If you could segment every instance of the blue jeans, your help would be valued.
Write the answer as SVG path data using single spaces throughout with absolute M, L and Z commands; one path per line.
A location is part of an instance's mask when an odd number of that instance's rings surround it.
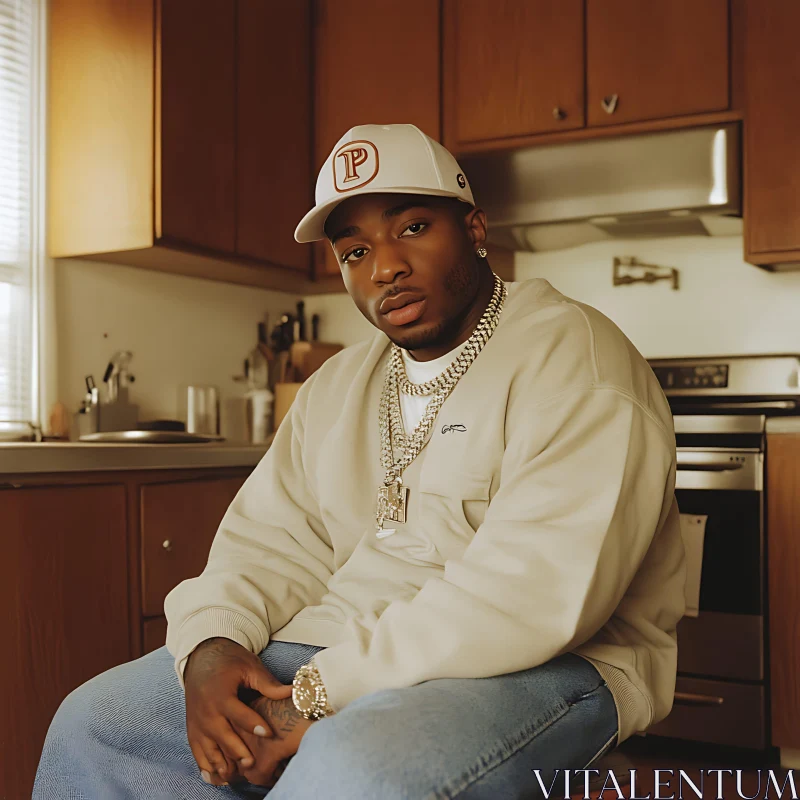
M 568 653 L 534 669 L 489 678 L 432 680 L 407 688 L 378 691 L 352 702 L 334 716 L 315 722 L 269 795 L 269 800 L 339 799 L 378 800 L 461 798 L 533 798 L 541 795 L 533 769 L 538 769 L 546 787 L 554 769 L 584 769 L 616 743 L 617 717 L 612 695 L 592 663 Z M 184 697 L 174 672 L 172 655 L 164 647 L 139 659 L 107 671 L 72 692 L 57 711 L 47 735 L 33 793 L 34 800 L 205 800 L 265 796 L 266 789 L 216 787 L 203 783 L 187 742 Z M 322 648 L 273 640 L 260 655 L 263 662 L 284 685 L 290 683 L 297 668 Z

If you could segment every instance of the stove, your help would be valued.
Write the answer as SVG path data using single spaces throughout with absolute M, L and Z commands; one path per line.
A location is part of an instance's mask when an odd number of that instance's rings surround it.
M 767 618 L 765 499 L 766 425 L 769 417 L 800 414 L 800 355 L 776 355 L 654 359 L 649 362 L 669 402 L 673 415 L 677 448 L 676 494 L 687 544 L 687 563 L 696 606 L 678 625 L 678 676 L 673 710 L 667 718 L 647 731 L 652 734 L 760 750 L 770 747 L 768 657 L 766 645 Z

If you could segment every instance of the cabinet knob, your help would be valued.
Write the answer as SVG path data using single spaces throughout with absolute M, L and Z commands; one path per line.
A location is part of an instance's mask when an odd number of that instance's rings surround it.
M 602 98 L 601 104 L 603 108 L 607 114 L 613 114 L 616 109 L 619 97 L 616 93 Z
M 553 117 L 557 120 L 562 120 L 567 117 L 567 113 L 563 109 L 559 107 L 555 107 L 553 110 Z
M 172 549 L 172 545 L 171 540 L 167 539 L 162 544 L 163 549 L 167 551 L 171 551 Z

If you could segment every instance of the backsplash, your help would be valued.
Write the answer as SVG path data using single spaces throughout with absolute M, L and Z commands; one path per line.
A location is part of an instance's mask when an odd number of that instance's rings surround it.
M 244 358 L 256 340 L 256 325 L 267 312 L 272 326 L 285 311 L 292 311 L 298 298 L 276 292 L 88 261 L 66 260 L 55 264 L 58 347 L 58 398 L 74 411 L 85 393 L 84 376 L 93 374 L 98 384 L 110 356 L 118 349 L 130 349 L 134 355 L 130 371 L 137 377 L 130 396 L 140 407 L 140 419 L 177 418 L 180 411 L 179 387 L 194 383 L 219 385 L 223 399 L 223 435 L 225 431 L 224 401 L 243 392 L 231 377 L 241 372 Z M 542 276 L 567 295 L 594 306 L 615 321 L 646 357 L 800 352 L 800 272 L 776 274 L 763 271 L 743 262 L 741 237 L 697 238 L 598 242 L 563 251 L 516 254 L 516 280 Z M 360 314 L 347 294 L 306 296 L 306 315 L 321 314 L 320 339 L 349 346 L 370 336 L 374 329 Z M 680 269 L 680 289 L 674 292 L 668 281 L 612 287 L 613 256 L 636 256 L 640 261 Z
M 72 411 L 77 410 L 85 393 L 84 377 L 92 373 L 98 386 L 110 356 L 119 349 L 132 350 L 131 372 L 136 379 L 130 390 L 131 400 L 140 406 L 139 420 L 179 418 L 180 406 L 179 387 L 194 384 L 211 384 L 220 387 L 223 402 L 222 433 L 226 432 L 225 398 L 241 395 L 244 389 L 231 378 L 242 373 L 244 358 L 257 342 L 257 324 L 268 312 L 270 327 L 278 322 L 281 313 L 292 311 L 298 298 L 277 292 L 91 261 L 61 260 L 55 264 L 58 376 L 58 397 Z
M 610 240 L 561 251 L 541 253 L 517 252 L 515 259 L 515 280 L 542 277 L 567 296 L 594 306 L 616 322 L 646 358 L 692 355 L 715 355 L 800 352 L 800 272 L 774 274 L 744 263 L 742 237 L 695 237 L 643 240 Z M 325 338 L 348 345 L 367 337 L 372 329 L 345 293 L 321 298 L 308 298 L 308 307 L 320 302 L 327 319 Z M 668 281 L 612 287 L 612 263 L 614 256 L 636 256 L 640 261 L 680 269 L 680 290 L 674 291 Z

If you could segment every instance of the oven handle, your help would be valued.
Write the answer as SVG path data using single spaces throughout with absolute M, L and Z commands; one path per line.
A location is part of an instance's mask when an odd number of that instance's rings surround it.
M 757 451 L 753 452 L 741 449 L 737 450 L 713 451 L 678 447 L 676 455 L 676 489 L 763 491 L 763 454 Z
M 719 696 L 708 695 L 685 692 L 680 692 L 676 691 L 674 694 L 674 704 L 679 705 L 702 706 L 718 706 L 724 704 L 724 698 Z
M 740 470 L 746 465 L 742 462 L 732 462 L 722 456 L 722 458 L 699 461 L 686 454 L 678 452 L 677 459 L 677 468 L 683 470 L 707 471 L 712 472 L 726 472 Z

